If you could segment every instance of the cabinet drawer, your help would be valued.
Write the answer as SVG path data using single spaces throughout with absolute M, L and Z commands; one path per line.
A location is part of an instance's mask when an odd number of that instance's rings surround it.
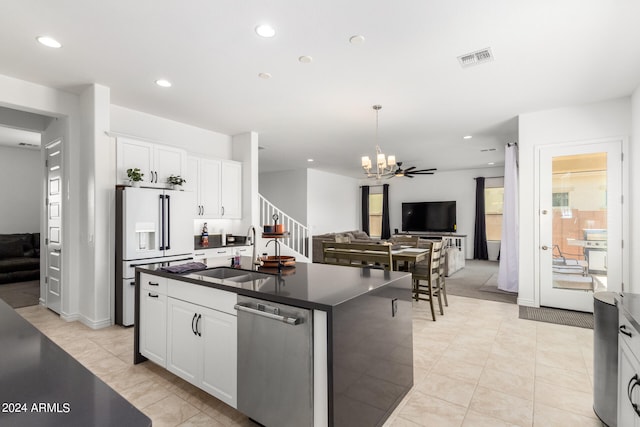
M 205 249 L 194 251 L 193 256 L 194 260 L 212 258 L 218 257 L 233 256 L 234 252 L 231 248 L 226 248 L 220 247 L 222 248 L 215 248 Z
M 168 296 L 174 298 L 234 315 L 237 315 L 234 306 L 237 301 L 237 296 L 235 293 L 175 280 L 169 280 L 168 289 Z
M 640 333 L 632 325 L 629 319 L 625 316 L 624 311 L 621 307 L 619 313 L 619 339 L 625 342 L 629 347 L 633 353 L 636 358 L 640 358 Z
M 167 278 L 149 274 L 145 273 L 140 273 L 140 283 L 142 290 L 154 292 L 165 295 L 167 294 Z

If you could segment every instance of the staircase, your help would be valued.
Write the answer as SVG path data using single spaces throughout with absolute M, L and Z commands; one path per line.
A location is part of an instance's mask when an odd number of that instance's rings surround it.
M 278 224 L 284 224 L 284 229 L 289 232 L 289 236 L 285 238 L 279 239 L 282 246 L 287 248 L 295 253 L 297 258 L 304 257 L 310 260 L 312 256 L 311 252 L 312 248 L 310 232 L 308 227 L 297 221 L 274 205 L 261 195 L 259 193 L 260 213 L 261 224 L 265 225 L 274 224 L 273 215 L 278 214 Z

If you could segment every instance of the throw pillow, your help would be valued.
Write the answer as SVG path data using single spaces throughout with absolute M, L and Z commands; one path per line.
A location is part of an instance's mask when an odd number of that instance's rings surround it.
M 356 239 L 369 239 L 369 235 L 366 232 L 362 231 L 357 231 L 353 232 L 353 234 Z
M 24 256 L 23 245 L 21 241 L 17 240 L 12 240 L 10 241 L 6 241 L 0 244 L 0 259 L 7 258 L 11 258 L 22 257 Z

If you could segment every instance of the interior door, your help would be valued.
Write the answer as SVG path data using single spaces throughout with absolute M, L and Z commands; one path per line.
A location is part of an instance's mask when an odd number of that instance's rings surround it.
M 539 269 L 540 305 L 589 312 L 593 312 L 593 293 L 599 291 L 621 291 L 622 277 L 622 141 L 575 144 L 562 144 L 541 148 L 539 152 L 540 181 L 539 208 Z
M 45 249 L 46 256 L 45 263 L 46 273 L 45 277 L 46 287 L 46 294 L 45 301 L 48 308 L 59 314 L 61 310 L 62 278 L 62 248 L 63 244 L 62 233 L 62 203 L 64 190 L 63 185 L 62 152 L 63 147 L 62 139 L 57 139 L 45 146 L 46 190 L 46 208 L 47 206 Z

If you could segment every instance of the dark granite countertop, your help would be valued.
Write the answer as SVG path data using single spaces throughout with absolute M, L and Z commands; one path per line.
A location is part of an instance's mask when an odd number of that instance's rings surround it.
M 7 426 L 151 426 L 151 420 L 24 319 L 0 299 L 0 393 L 0 425 Z
M 365 269 L 313 263 L 296 263 L 295 267 L 283 268 L 280 274 L 273 268 L 254 267 L 250 257 L 242 257 L 241 269 L 257 271 L 269 274 L 267 278 L 246 283 L 238 283 L 231 281 L 222 281 L 194 273 L 175 274 L 164 272 L 153 266 L 137 267 L 139 272 L 149 272 L 161 276 L 229 291 L 244 295 L 301 307 L 329 311 L 334 307 L 352 299 L 399 280 L 410 280 L 410 273 L 365 268 Z

